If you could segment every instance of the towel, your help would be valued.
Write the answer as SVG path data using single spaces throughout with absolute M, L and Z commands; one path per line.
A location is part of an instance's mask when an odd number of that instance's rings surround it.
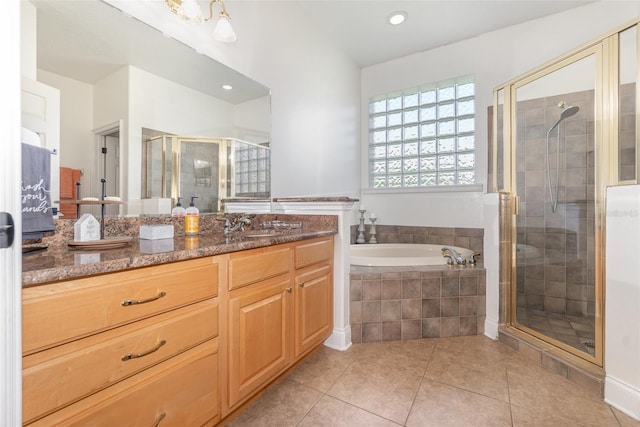
M 51 151 L 45 148 L 22 143 L 22 217 L 23 239 L 36 239 L 41 238 L 43 232 L 54 230 L 53 216 L 50 192 L 51 170 L 50 159 Z

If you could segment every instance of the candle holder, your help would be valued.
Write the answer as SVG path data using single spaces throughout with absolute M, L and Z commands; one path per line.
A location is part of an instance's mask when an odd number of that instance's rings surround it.
M 376 239 L 376 228 L 375 223 L 377 219 L 372 217 L 371 219 L 370 217 L 371 224 L 369 234 L 369 242 L 370 244 L 374 244 L 378 243 Z
M 358 233 L 356 241 L 356 243 L 361 244 L 366 243 L 364 234 L 365 228 L 365 220 L 364 215 L 366 211 L 367 210 L 359 210 L 360 214 Z

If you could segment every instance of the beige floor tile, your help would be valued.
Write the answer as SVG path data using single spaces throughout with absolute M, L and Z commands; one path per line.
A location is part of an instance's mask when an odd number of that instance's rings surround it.
M 461 353 L 450 349 L 436 348 L 425 374 L 425 378 L 467 390 L 509 403 L 509 398 L 506 367 L 501 361 L 494 361 L 476 360 L 472 353 Z
M 343 352 L 331 349 L 323 346 L 294 369 L 286 378 L 319 391 L 325 393 L 351 364 L 356 360 L 356 353 L 350 350 Z
M 368 343 L 355 345 L 353 350 L 356 355 L 355 365 L 361 365 L 366 366 L 370 365 L 377 366 L 393 367 L 418 376 L 423 376 L 428 364 L 429 358 L 433 350 L 433 344 L 425 340 L 422 348 L 423 352 L 419 351 L 421 344 L 415 342 L 412 348 L 412 344 L 401 344 L 403 341 L 386 342 Z M 408 352 L 407 349 L 413 349 Z
M 580 427 L 580 425 L 569 421 L 554 417 L 549 414 L 540 414 L 530 409 L 518 407 L 512 405 L 511 408 L 513 423 L 513 427 Z
M 272 385 L 261 398 L 253 403 L 236 418 L 226 425 L 229 427 L 282 427 L 295 426 L 323 395 L 317 391 L 290 380 L 285 380 Z
M 330 389 L 327 394 L 380 416 L 401 424 L 405 421 L 420 383 L 424 370 L 416 372 L 416 368 L 409 368 L 396 363 L 391 363 L 389 358 L 382 356 L 383 363 L 377 363 L 369 361 L 352 364 Z
M 567 380 L 536 365 L 522 365 L 518 367 L 507 367 L 507 374 L 511 404 L 517 406 L 531 409 L 534 413 L 547 414 L 552 414 L 556 417 L 585 426 L 617 426 L 618 424 L 610 408 L 601 400 Z
M 451 350 L 468 355 L 481 364 L 492 364 L 496 362 L 509 363 L 519 363 L 524 360 L 519 354 L 498 341 L 494 341 L 484 336 L 467 336 L 448 339 L 441 339 L 437 344 L 437 348 Z
M 485 426 L 489 427 L 511 426 L 511 417 L 509 404 L 450 386 L 425 379 L 420 387 L 406 424 L 409 427 L 426 427 L 469 426 L 480 427 Z
M 625 414 L 618 410 L 612 407 L 611 408 L 611 409 L 617 419 L 622 427 L 640 427 L 640 421 L 638 421 Z
M 297 427 L 396 427 L 401 425 L 385 419 L 359 408 L 329 396 L 324 396 L 302 420 Z

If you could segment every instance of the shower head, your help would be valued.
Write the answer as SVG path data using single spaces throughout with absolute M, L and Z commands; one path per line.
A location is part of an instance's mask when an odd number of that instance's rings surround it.
M 558 107 L 562 109 L 560 117 L 555 123 L 549 130 L 547 135 L 549 135 L 562 121 L 574 115 L 579 111 L 579 107 L 575 106 L 571 106 L 567 105 L 567 103 L 563 101 L 558 104 Z
M 579 111 L 579 107 L 575 106 L 564 106 L 560 116 L 560 120 L 563 120 L 574 115 Z

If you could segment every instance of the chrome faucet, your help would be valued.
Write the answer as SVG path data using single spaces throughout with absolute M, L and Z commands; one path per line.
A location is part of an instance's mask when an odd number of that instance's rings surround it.
M 243 216 L 225 216 L 225 223 L 224 234 L 226 235 L 230 234 L 239 230 L 244 232 L 244 226 L 251 224 L 251 219 L 247 217 Z
M 442 255 L 448 258 L 446 263 L 450 265 L 457 264 L 466 264 L 467 260 L 463 257 L 452 247 L 448 246 L 444 246 L 441 250 Z

